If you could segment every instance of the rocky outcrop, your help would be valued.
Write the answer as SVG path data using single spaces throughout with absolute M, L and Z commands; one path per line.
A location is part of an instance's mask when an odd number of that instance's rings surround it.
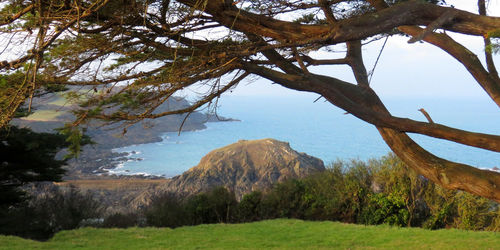
M 270 187 L 275 183 L 292 178 L 300 178 L 315 172 L 325 170 L 324 163 L 319 159 L 293 150 L 288 143 L 279 141 L 273 139 L 250 140 L 241 140 L 236 143 L 215 150 L 203 157 L 198 165 L 192 168 L 181 175 L 171 178 L 164 184 L 158 187 L 158 191 L 179 193 L 187 195 L 202 192 L 218 186 L 223 186 L 234 192 L 239 199 L 245 194 L 255 190 L 264 190 Z
M 291 178 L 300 178 L 325 169 L 323 162 L 319 159 L 293 150 L 288 143 L 270 139 L 249 141 L 242 140 L 236 143 L 214 150 L 202 158 L 199 164 L 181 175 L 168 179 L 139 179 L 135 178 L 109 179 L 104 178 L 93 180 L 72 180 L 60 183 L 52 184 L 64 189 L 75 187 L 84 192 L 89 192 L 102 203 L 108 213 L 120 212 L 124 213 L 136 211 L 142 208 L 149 206 L 154 198 L 166 192 L 173 193 L 182 196 L 201 193 L 214 187 L 223 186 L 234 192 L 239 200 L 245 194 L 255 190 L 266 190 L 276 183 Z

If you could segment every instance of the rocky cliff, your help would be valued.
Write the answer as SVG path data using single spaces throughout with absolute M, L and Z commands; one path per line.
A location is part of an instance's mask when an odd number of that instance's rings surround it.
M 236 143 L 214 150 L 202 158 L 199 164 L 181 175 L 171 178 L 164 184 L 158 187 L 158 191 L 179 193 L 186 194 L 193 194 L 201 192 L 217 186 L 223 186 L 235 192 L 237 198 L 241 198 L 245 194 L 255 190 L 264 190 L 270 187 L 275 183 L 291 178 L 300 178 L 315 172 L 324 170 L 324 163 L 319 159 L 293 150 L 288 143 L 279 141 L 272 139 L 250 140 L 241 140 Z

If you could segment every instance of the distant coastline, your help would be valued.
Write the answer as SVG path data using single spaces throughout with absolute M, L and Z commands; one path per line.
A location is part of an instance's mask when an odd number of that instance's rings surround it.
M 205 122 L 230 121 L 235 119 L 228 119 L 198 112 L 192 112 L 185 122 L 185 115 L 172 115 L 151 120 L 142 121 L 129 127 L 124 135 L 119 125 L 114 129 L 103 127 L 99 121 L 92 121 L 90 125 L 86 127 L 86 133 L 96 144 L 83 146 L 78 158 L 71 159 L 67 162 L 65 180 L 87 179 L 146 178 L 157 179 L 162 177 L 145 173 L 120 176 L 109 171 L 129 160 L 129 153 L 114 152 L 115 149 L 128 146 L 162 142 L 162 136 L 168 132 L 178 132 L 182 124 L 182 131 L 194 131 L 206 129 Z M 67 103 L 63 94 L 53 93 L 33 100 L 34 114 L 20 119 L 13 119 L 12 125 L 29 128 L 36 132 L 43 132 L 54 133 L 54 129 L 63 127 L 64 123 L 72 121 L 74 117 L 70 111 L 76 105 Z M 172 110 L 186 108 L 190 104 L 185 98 L 173 97 L 159 107 L 160 110 Z M 58 153 L 58 157 L 62 158 L 66 154 L 64 150 Z

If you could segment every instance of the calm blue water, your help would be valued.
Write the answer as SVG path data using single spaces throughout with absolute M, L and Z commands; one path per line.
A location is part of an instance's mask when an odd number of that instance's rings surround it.
M 119 152 L 137 152 L 131 157 L 144 159 L 140 161 L 128 161 L 112 171 L 118 174 L 149 174 L 169 177 L 180 174 L 198 163 L 203 156 L 215 149 L 235 142 L 241 139 L 253 139 L 272 138 L 289 142 L 293 149 L 320 158 L 326 163 L 341 159 L 357 159 L 364 160 L 385 155 L 389 150 L 374 127 L 350 115 L 345 115 L 343 111 L 322 100 L 313 103 L 317 96 L 306 95 L 297 97 L 241 97 L 229 96 L 221 99 L 218 114 L 223 116 L 242 120 L 238 122 L 223 122 L 207 123 L 207 129 L 193 132 L 184 132 L 179 136 L 175 133 L 165 133 L 163 142 L 138 145 L 115 149 Z M 424 116 L 416 110 L 423 108 L 427 110 L 435 122 L 478 132 L 500 134 L 500 110 L 492 101 L 464 100 L 405 100 L 389 99 L 384 101 L 394 115 L 404 116 L 425 122 Z M 500 166 L 500 154 L 422 136 L 411 136 L 428 150 L 439 156 L 480 167 Z

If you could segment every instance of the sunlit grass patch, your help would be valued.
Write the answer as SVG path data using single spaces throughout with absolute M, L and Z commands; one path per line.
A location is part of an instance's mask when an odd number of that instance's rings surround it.
M 249 249 L 266 249 L 270 248 L 281 249 L 364 249 L 368 248 L 397 249 L 497 249 L 500 244 L 500 234 L 492 232 L 478 232 L 458 230 L 441 230 L 433 231 L 416 228 L 402 228 L 386 226 L 368 226 L 348 224 L 336 222 L 315 222 L 287 219 L 279 219 L 252 223 L 238 224 L 217 224 L 181 227 L 176 229 L 162 228 L 97 229 L 93 228 L 86 228 L 60 232 L 47 242 L 39 242 L 13 237 L 0 236 L 0 249 L 120 249 Z
M 56 121 L 58 116 L 64 114 L 64 111 L 50 110 L 38 110 L 28 116 L 21 119 L 27 120 L 34 121 Z

